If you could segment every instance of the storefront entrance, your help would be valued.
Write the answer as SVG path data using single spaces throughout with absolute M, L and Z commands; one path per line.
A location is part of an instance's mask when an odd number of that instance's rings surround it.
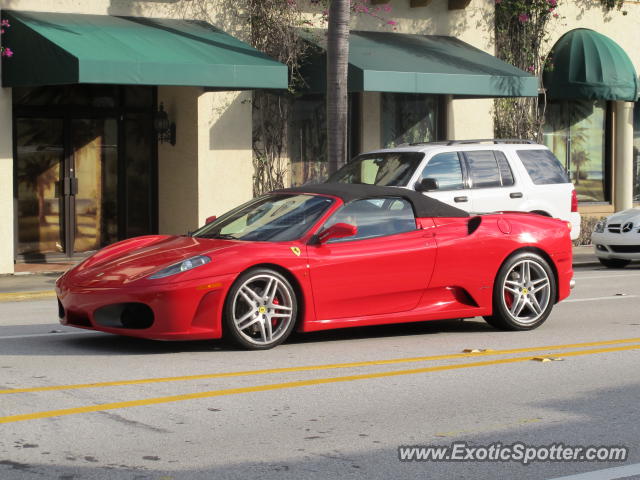
M 154 93 L 151 87 L 88 86 L 65 86 L 28 89 L 14 89 L 15 180 L 14 193 L 16 200 L 16 252 L 18 261 L 44 261 L 85 254 L 124 238 L 156 232 L 156 153 L 152 121 L 154 108 Z

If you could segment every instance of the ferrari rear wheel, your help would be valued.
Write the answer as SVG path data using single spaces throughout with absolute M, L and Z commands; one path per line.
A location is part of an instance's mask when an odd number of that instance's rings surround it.
M 231 288 L 226 301 L 224 314 L 225 330 L 228 335 L 236 344 L 249 349 L 269 349 L 283 342 L 290 334 L 294 326 L 297 315 L 297 300 L 295 292 L 288 280 L 279 272 L 269 269 L 254 269 L 246 272 L 239 277 Z
M 608 268 L 623 268 L 627 266 L 631 261 L 630 260 L 620 259 L 611 259 L 599 258 L 600 263 L 604 266 Z
M 529 252 L 523 252 L 508 259 L 503 265 L 498 273 L 494 286 L 493 299 L 493 315 L 485 318 L 488 323 L 497 328 L 507 330 L 531 330 L 542 324 L 547 318 L 552 310 L 556 294 L 556 284 L 554 275 L 547 261 L 537 254 Z

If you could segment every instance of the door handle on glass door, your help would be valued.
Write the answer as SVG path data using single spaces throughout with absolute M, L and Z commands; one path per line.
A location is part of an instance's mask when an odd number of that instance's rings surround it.
M 70 194 L 73 195 L 77 195 L 78 191 L 78 178 L 76 177 L 71 177 L 70 180 Z

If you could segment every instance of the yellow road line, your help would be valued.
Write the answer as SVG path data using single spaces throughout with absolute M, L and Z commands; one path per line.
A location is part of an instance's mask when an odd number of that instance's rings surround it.
M 43 291 L 34 291 L 16 292 L 12 292 L 0 293 L 0 302 L 9 302 L 29 300 L 35 299 L 46 298 L 54 298 L 56 295 L 54 291 L 50 290 Z
M 515 363 L 529 361 L 535 357 L 518 357 L 462 364 L 446 365 L 394 371 L 305 380 L 263 385 L 209 391 L 111 403 L 31 413 L 0 417 L 0 424 L 94 412 L 142 406 L 162 404 L 190 400 L 278 390 L 308 386 L 330 384 L 355 381 L 426 373 Z M 578 356 L 634 350 L 640 349 L 640 345 L 630 345 L 626 346 L 566 352 L 562 353 L 564 357 Z
M 42 387 L 31 387 L 0 390 L 0 394 L 11 394 L 33 392 L 54 391 L 144 384 L 236 377 L 270 374 L 326 370 L 335 369 L 400 364 L 485 356 L 567 349 L 574 348 L 601 346 L 640 342 L 640 337 L 634 338 L 581 343 L 502 350 L 417 357 L 356 362 L 279 368 L 231 372 L 191 375 L 187 376 L 165 377 L 79 384 L 46 386 Z

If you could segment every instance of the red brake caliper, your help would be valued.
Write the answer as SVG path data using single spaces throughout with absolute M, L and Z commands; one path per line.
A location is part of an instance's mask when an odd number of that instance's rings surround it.
M 504 292 L 505 303 L 506 303 L 508 309 L 510 310 L 513 304 L 513 302 L 514 298 L 512 294 L 507 292 Z
M 277 320 L 276 318 L 272 318 L 271 320 L 272 324 L 272 327 L 275 327 L 277 324 Z M 273 302 L 274 305 L 279 305 L 279 301 L 277 297 L 274 297 Z

